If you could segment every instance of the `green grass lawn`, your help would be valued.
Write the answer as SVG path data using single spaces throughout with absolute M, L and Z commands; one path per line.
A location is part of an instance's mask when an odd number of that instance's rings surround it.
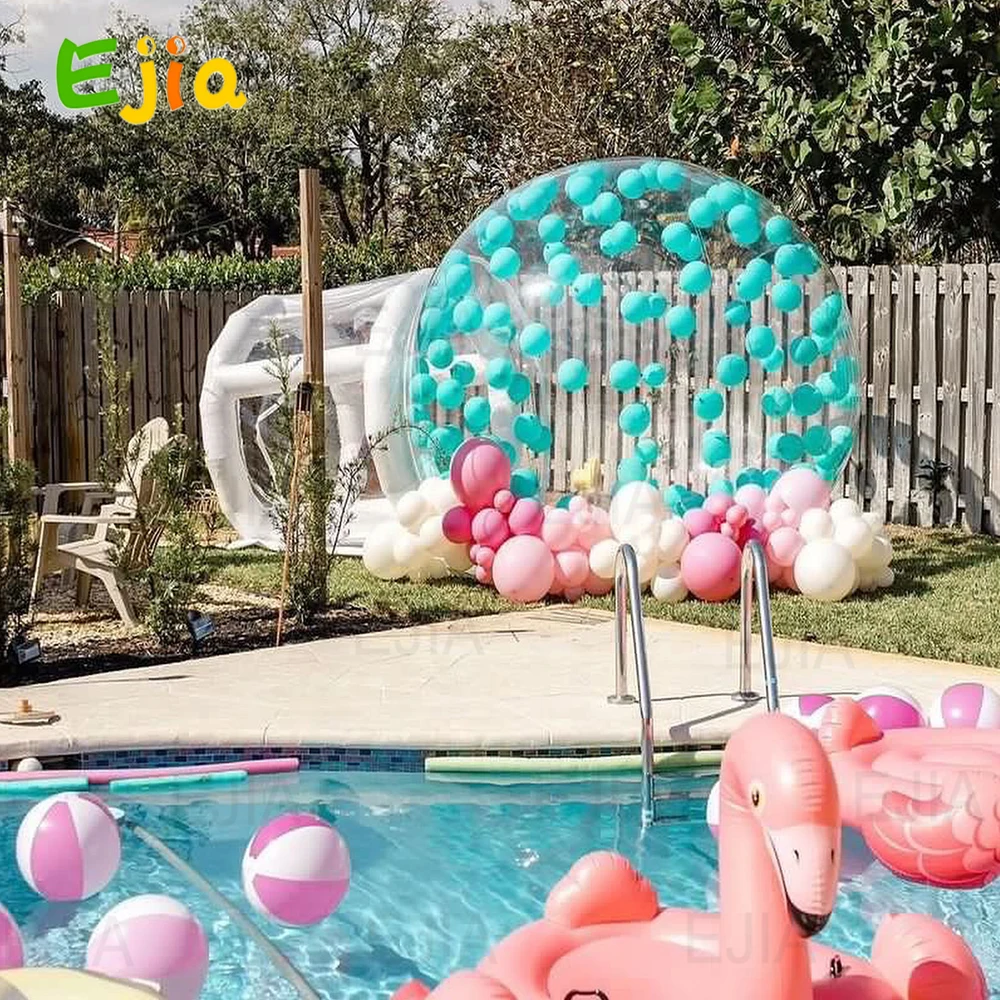
M 820 604 L 796 595 L 775 593 L 773 603 L 773 622 L 776 635 L 900 654 L 946 659 L 1000 667 L 1000 540 L 945 529 L 931 530 L 893 529 L 895 584 L 890 590 L 855 596 L 839 604 Z M 419 623 L 513 610 L 519 607 L 499 597 L 492 589 L 456 579 L 424 584 L 379 581 L 367 573 L 358 559 L 339 559 L 331 576 L 331 595 L 337 604 L 364 608 L 376 616 L 385 616 L 387 625 Z M 252 592 L 278 595 L 280 583 L 280 556 L 255 549 L 228 552 L 216 550 L 212 554 L 212 582 Z M 729 629 L 738 628 L 738 601 L 717 605 L 688 601 L 671 607 L 647 598 L 643 605 L 648 616 Z M 611 608 L 611 598 L 586 598 L 582 605 Z

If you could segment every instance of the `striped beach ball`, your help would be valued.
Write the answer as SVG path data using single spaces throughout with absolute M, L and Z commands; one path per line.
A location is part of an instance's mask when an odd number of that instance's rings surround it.
M 24 952 L 22 939 L 18 926 L 8 911 L 0 903 L 0 969 L 10 969 L 23 967 L 24 962 Z
M 711 790 L 706 803 L 706 821 L 712 835 L 717 838 L 720 824 L 720 781 L 716 781 Z
M 167 896 L 150 894 L 130 898 L 112 908 L 99 922 L 88 943 L 86 965 L 87 970 L 117 979 L 132 980 L 151 985 L 167 1000 L 198 1000 L 209 968 L 209 954 L 207 938 L 199 922 L 183 904 Z
M 319 817 L 304 813 L 289 813 L 274 819 L 258 830 L 248 845 L 243 860 L 243 886 L 248 899 L 257 911 L 275 921 L 292 926 L 307 926 L 320 922 L 335 911 L 349 888 L 351 868 L 348 847 L 334 827 Z
M 944 691 L 935 702 L 930 713 L 930 725 L 937 727 L 988 729 L 1000 729 L 1000 696 L 991 688 L 976 682 L 953 684 Z
M 926 723 L 920 705 L 914 697 L 903 689 L 891 686 L 878 686 L 862 691 L 857 697 L 858 702 L 883 731 L 905 728 L 923 727 Z
M 31 808 L 20 825 L 16 842 L 16 857 L 22 876 L 34 890 L 49 901 L 78 901 L 91 897 L 106 887 L 117 871 L 121 858 L 121 845 L 118 825 L 108 808 L 95 796 L 84 793 L 59 793 L 43 800 Z
M 811 729 L 815 730 L 819 728 L 825 714 L 825 708 L 834 700 L 831 696 L 823 694 L 807 694 L 783 698 L 780 702 L 780 709 L 782 713 L 791 716 Z

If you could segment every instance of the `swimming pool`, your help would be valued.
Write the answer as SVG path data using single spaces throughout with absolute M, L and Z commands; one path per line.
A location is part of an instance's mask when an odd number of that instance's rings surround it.
M 475 964 L 494 941 L 540 915 L 547 892 L 579 856 L 594 849 L 614 849 L 626 855 L 654 882 L 665 905 L 715 907 L 716 845 L 704 822 L 704 801 L 716 776 L 708 772 L 680 773 L 658 779 L 658 790 L 672 792 L 666 811 L 674 818 L 641 835 L 636 778 L 569 781 L 514 779 L 492 782 L 431 778 L 416 774 L 305 772 L 253 780 L 237 788 L 105 797 L 158 836 L 249 914 L 240 886 L 240 864 L 245 845 L 257 827 L 280 812 L 305 809 L 335 821 L 350 846 L 354 871 L 351 890 L 337 914 L 318 927 L 303 931 L 278 927 L 253 917 L 322 995 L 333 1000 L 385 1000 L 399 984 L 416 975 L 432 983 L 460 967 Z M 102 914 L 116 902 L 142 892 L 162 892 L 183 900 L 201 920 L 210 939 L 212 966 L 202 1000 L 294 1000 L 295 992 L 274 974 L 264 955 L 238 928 L 132 833 L 123 832 L 123 866 L 106 892 L 81 904 L 49 904 L 36 897 L 17 874 L 13 849 L 17 827 L 30 801 L 0 801 L 0 898 L 23 928 L 30 964 L 82 965 L 88 937 Z M 1000 1000 L 1000 943 L 993 927 L 1000 896 L 998 887 L 970 893 L 944 892 L 904 884 L 873 864 L 862 846 L 853 841 L 845 853 L 845 880 L 837 911 L 821 939 L 838 948 L 867 954 L 878 920 L 887 913 L 909 910 L 931 913 L 965 935 L 988 973 L 992 1000 Z

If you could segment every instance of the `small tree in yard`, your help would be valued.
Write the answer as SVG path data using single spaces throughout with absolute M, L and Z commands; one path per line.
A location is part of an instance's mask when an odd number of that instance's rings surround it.
M 33 492 L 34 472 L 29 464 L 15 460 L 0 467 L 0 663 L 5 662 L 13 645 L 25 638 L 34 556 L 34 546 L 31 535 L 31 521 L 34 510 Z M 0 444 L 6 451 L 7 409 L 0 409 Z

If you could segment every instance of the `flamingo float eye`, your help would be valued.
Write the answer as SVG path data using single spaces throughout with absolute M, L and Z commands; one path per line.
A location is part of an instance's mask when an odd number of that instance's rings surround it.
M 753 808 L 759 811 L 763 805 L 764 797 L 762 786 L 755 781 L 750 787 L 750 801 Z

